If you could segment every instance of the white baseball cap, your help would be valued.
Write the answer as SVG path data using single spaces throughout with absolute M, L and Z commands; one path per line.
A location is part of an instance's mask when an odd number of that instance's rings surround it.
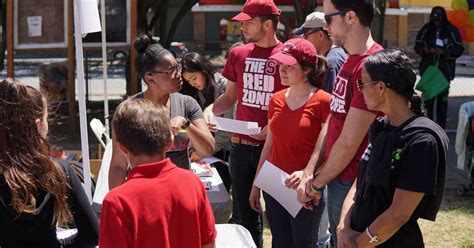
M 293 32 L 296 35 L 302 35 L 309 31 L 310 29 L 317 28 L 323 28 L 326 24 L 326 22 L 324 17 L 324 13 L 319 11 L 315 11 L 310 14 L 306 17 L 305 22 L 298 28 Z

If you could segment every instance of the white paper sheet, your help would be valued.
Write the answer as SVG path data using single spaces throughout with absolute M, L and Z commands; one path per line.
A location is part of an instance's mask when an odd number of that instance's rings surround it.
M 89 33 L 100 32 L 101 30 L 101 25 L 99 15 L 98 5 L 98 1 L 96 0 L 79 0 L 79 13 L 81 28 L 81 34 L 84 36 Z M 105 22 L 105 17 L 104 20 Z
M 207 157 L 202 158 L 199 162 L 201 162 L 211 164 L 221 161 L 223 160 L 217 158 L 213 156 L 209 156 Z
M 66 239 L 71 237 L 77 234 L 78 232 L 79 231 L 75 228 L 73 229 L 65 229 L 58 227 L 56 231 L 57 237 L 57 239 Z
M 212 168 L 213 174 L 213 176 L 211 177 L 200 177 L 201 181 L 204 185 L 206 189 L 206 191 L 211 192 L 218 192 L 219 190 L 219 185 L 223 183 L 218 174 L 217 170 L 214 168 Z
M 28 36 L 31 37 L 38 37 L 42 36 L 42 16 L 29 16 L 27 17 L 28 31 Z
M 276 200 L 294 217 L 298 214 L 302 207 L 302 206 L 297 200 L 297 194 L 296 190 L 291 189 L 287 188 L 284 184 L 284 180 L 289 176 L 288 174 L 269 162 L 265 161 L 255 181 L 255 185 L 270 195 Z
M 215 116 L 211 116 L 210 121 L 211 123 L 216 125 L 216 129 L 229 132 L 243 134 L 245 135 L 258 134 L 261 130 L 260 126 L 259 128 L 257 122 L 250 122 L 242 121 L 226 118 L 219 117 Z

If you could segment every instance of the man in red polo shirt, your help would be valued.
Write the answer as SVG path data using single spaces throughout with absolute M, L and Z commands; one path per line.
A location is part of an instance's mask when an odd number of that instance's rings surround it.
M 224 77 L 228 79 L 227 86 L 225 93 L 219 97 L 211 107 L 213 114 L 221 114 L 231 109 L 237 101 L 236 120 L 257 122 L 264 130 L 259 134 L 251 137 L 246 135 L 236 134 L 230 139 L 233 144 L 229 157 L 233 199 L 237 201 L 240 217 L 237 221 L 250 231 L 254 240 L 258 247 L 262 247 L 262 223 L 258 212 L 251 209 L 249 202 L 249 198 L 261 151 L 265 142 L 268 109 L 270 100 L 274 93 L 284 88 L 281 84 L 278 69 L 278 63 L 274 60 L 269 60 L 270 56 L 282 50 L 283 44 L 276 38 L 276 29 L 281 11 L 276 6 L 272 0 L 248 0 L 243 7 L 242 11 L 232 19 L 242 22 L 242 32 L 248 44 L 236 47 L 230 51 L 223 73 Z
M 113 130 L 121 151 L 126 157 L 131 167 L 126 181 L 109 192 L 103 201 L 100 225 L 99 247 L 104 248 L 111 247 L 115 248 L 122 247 L 153 248 L 157 247 L 166 248 L 210 248 L 215 247 L 216 232 L 213 213 L 203 185 L 198 177 L 191 172 L 177 167 L 165 154 L 172 144 L 169 114 L 164 107 L 157 105 L 146 99 L 131 99 L 121 103 L 114 114 L 113 123 Z

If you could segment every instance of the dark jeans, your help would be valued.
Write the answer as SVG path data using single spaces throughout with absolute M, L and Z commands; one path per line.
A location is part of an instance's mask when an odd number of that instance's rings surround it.
M 258 247 L 262 247 L 263 243 L 262 235 L 263 225 L 261 213 L 256 212 L 250 208 L 249 198 L 263 145 L 257 146 L 238 144 L 232 144 L 232 146 L 229 159 L 232 182 L 232 193 L 233 199 L 237 200 L 238 206 L 240 213 L 240 224 L 246 228 L 251 234 L 254 241 Z
M 266 212 L 272 236 L 272 248 L 315 248 L 317 243 L 320 223 L 322 215 L 324 211 L 325 203 L 324 196 L 321 200 L 320 203 L 313 211 L 302 208 L 294 219 L 281 204 L 268 194 L 264 192 L 263 195 L 265 200 Z
M 354 181 L 336 178 L 327 185 L 328 195 L 327 201 L 329 224 L 330 222 L 330 230 L 332 239 L 335 247 L 337 247 L 337 227 L 340 221 L 340 216 L 343 204 L 346 197 Z
M 444 129 L 446 125 L 447 116 L 448 102 L 448 96 L 449 92 L 445 92 L 437 96 L 430 100 L 424 102 L 424 105 L 427 112 L 428 118 L 429 118 L 434 121 L 441 127 Z

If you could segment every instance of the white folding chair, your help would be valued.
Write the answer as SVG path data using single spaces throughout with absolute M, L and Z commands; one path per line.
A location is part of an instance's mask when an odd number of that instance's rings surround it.
M 99 141 L 103 148 L 105 149 L 107 143 L 109 143 L 111 139 L 110 138 L 106 131 L 106 128 L 99 119 L 94 118 L 94 119 L 91 120 L 90 125 L 91 128 L 96 137 Z M 102 137 L 104 136 L 105 138 L 105 143 Z
M 109 192 L 108 177 L 113 148 L 111 142 L 109 142 L 106 147 L 102 158 L 101 165 L 97 180 L 95 191 L 93 198 L 93 203 L 92 207 L 97 213 L 101 213 L 101 206 L 105 195 Z

